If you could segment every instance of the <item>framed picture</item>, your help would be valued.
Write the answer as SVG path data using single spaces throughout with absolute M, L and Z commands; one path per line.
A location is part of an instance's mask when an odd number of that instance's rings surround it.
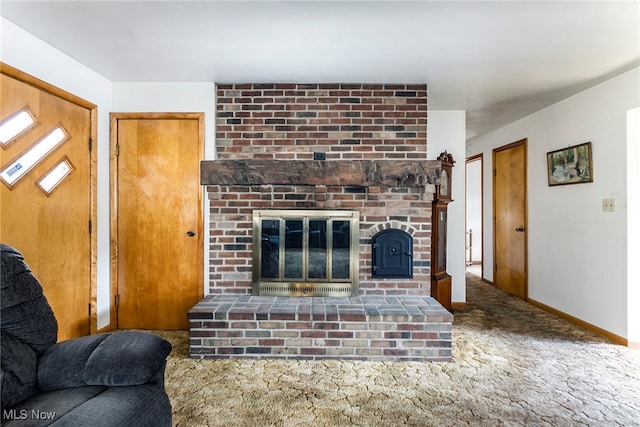
M 593 173 L 592 160 L 591 141 L 585 143 L 553 151 L 547 153 L 548 179 L 548 186 L 582 183 L 593 182 Z

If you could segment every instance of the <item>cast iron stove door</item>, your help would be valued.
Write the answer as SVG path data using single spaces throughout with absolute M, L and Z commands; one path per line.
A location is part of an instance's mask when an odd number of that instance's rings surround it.
M 413 239 L 411 235 L 399 229 L 388 229 L 380 232 L 375 235 L 372 240 L 373 249 L 372 254 L 372 276 L 375 278 L 413 278 L 413 254 L 412 249 L 413 243 Z

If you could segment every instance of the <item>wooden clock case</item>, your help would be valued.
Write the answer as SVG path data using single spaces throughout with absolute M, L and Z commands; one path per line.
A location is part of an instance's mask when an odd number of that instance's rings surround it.
M 436 189 L 432 206 L 432 220 L 431 237 L 432 241 L 431 256 L 431 296 L 435 298 L 444 307 L 450 311 L 452 310 L 451 293 L 451 277 L 447 272 L 447 242 L 448 204 L 452 201 L 451 194 L 451 183 L 452 169 L 455 162 L 452 155 L 445 152 L 441 153 L 437 160 L 441 160 L 440 182 L 436 184 Z

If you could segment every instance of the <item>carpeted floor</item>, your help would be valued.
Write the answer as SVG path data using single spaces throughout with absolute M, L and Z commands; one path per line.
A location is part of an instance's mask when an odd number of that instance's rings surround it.
M 468 275 L 467 280 L 468 307 L 455 310 L 453 359 L 451 363 L 256 360 L 252 361 L 221 361 L 188 359 L 188 332 L 161 332 L 174 346 L 167 365 L 166 385 L 173 407 L 173 426 L 444 426 L 640 426 L 640 351 L 617 345 L 530 305 Z

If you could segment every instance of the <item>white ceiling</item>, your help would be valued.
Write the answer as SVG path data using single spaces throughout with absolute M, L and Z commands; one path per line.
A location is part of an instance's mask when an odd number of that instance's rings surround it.
M 427 83 L 430 110 L 467 110 L 467 138 L 493 130 L 627 70 L 640 65 L 640 0 L 612 1 L 288 1 L 19 1 L 1 0 L 0 15 L 114 82 L 238 82 Z

